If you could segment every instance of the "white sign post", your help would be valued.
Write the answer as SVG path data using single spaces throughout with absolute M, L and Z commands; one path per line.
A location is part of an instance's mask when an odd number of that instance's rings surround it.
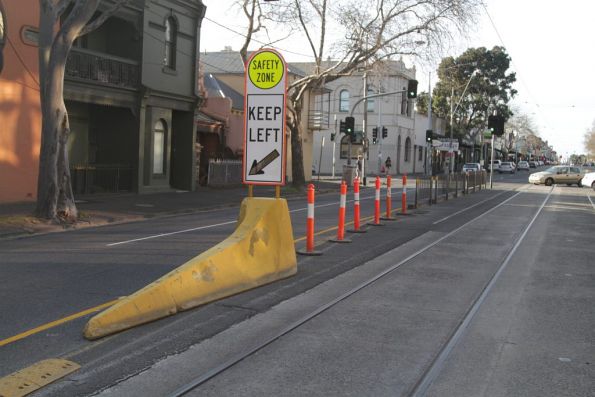
M 279 53 L 270 49 L 262 49 L 252 55 L 247 64 L 245 76 L 245 122 L 243 172 L 243 183 L 251 185 L 284 185 L 286 168 L 286 143 L 285 134 L 287 74 L 286 63 Z

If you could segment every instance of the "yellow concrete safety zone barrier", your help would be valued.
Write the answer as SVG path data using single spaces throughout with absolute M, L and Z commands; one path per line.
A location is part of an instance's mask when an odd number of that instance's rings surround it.
M 84 330 L 84 336 L 89 339 L 95 339 L 164 317 L 283 278 L 293 275 L 297 272 L 297 262 L 290 216 L 286 200 L 269 198 L 247 198 L 242 201 L 238 225 L 233 234 L 220 243 L 152 283 L 117 303 L 89 320 Z

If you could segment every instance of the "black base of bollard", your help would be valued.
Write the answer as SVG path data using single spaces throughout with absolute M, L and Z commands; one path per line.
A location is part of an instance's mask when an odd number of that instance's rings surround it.
M 299 250 L 295 252 L 297 253 L 297 254 L 305 256 L 321 256 L 322 254 L 322 252 L 320 251 L 311 251 L 311 252 Z
M 381 223 L 374 223 L 370 222 L 372 223 L 367 223 L 367 225 L 372 226 L 386 226 L 385 224 Z
M 385 221 L 396 221 L 396 218 L 394 217 L 381 217 L 380 220 Z
M 352 243 L 352 240 L 343 238 L 345 239 L 340 240 L 336 239 L 331 239 L 327 240 L 330 242 L 337 243 Z

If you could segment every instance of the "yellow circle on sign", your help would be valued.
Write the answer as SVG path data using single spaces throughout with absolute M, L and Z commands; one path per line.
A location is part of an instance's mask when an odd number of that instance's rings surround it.
M 269 89 L 274 87 L 282 80 L 285 69 L 282 59 L 276 53 L 269 51 L 264 51 L 255 55 L 251 60 L 249 66 L 249 76 L 253 85 L 261 89 Z

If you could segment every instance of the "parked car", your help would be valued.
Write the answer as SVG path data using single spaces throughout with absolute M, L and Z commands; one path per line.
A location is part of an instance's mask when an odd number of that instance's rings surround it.
M 465 163 L 463 166 L 462 171 L 463 173 L 472 172 L 477 172 L 481 171 L 481 165 L 478 163 Z
M 591 187 L 594 191 L 595 189 L 595 172 L 589 172 L 591 173 L 586 173 L 583 177 L 581 181 L 581 185 L 584 187 Z
M 511 174 L 515 173 L 516 170 L 512 162 L 502 162 L 499 167 L 497 171 L 500 173 L 507 172 L 511 173 Z
M 558 184 L 565 183 L 569 186 L 572 184 L 576 184 L 581 187 L 581 180 L 584 176 L 579 167 L 565 166 L 554 166 L 540 172 L 530 174 L 529 179 L 529 183 L 537 184 L 545 184 L 546 186 L 550 186 L 555 183 Z
M 494 160 L 490 163 L 492 163 L 492 167 L 494 171 L 497 171 L 499 169 L 501 162 L 501 160 Z M 486 170 L 489 172 L 491 171 L 490 164 L 487 164 L 486 166 Z
M 529 171 L 529 163 L 526 161 L 519 161 L 518 166 L 517 164 L 517 169 L 520 170 L 524 170 Z
M 534 161 L 529 161 L 528 163 L 530 168 L 537 168 L 537 163 Z

